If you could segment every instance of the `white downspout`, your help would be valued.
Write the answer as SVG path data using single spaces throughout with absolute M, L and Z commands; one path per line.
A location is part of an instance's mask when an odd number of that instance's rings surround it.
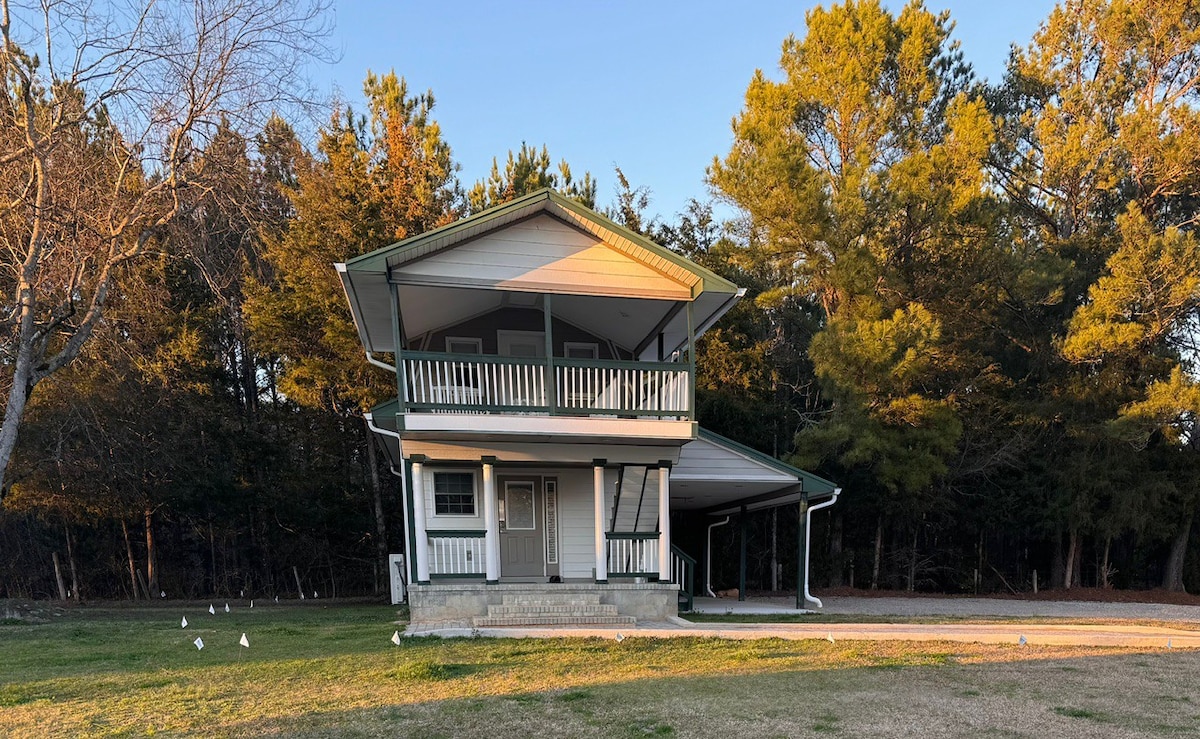
M 804 580 L 803 591 L 805 603 L 812 601 L 819 608 L 823 608 L 823 603 L 817 598 L 811 595 L 809 591 L 809 551 L 811 540 L 811 516 L 813 512 L 833 505 L 841 492 L 841 487 L 834 489 L 832 497 L 828 500 L 807 508 L 805 526 Z
M 709 525 L 707 529 L 707 536 L 705 552 L 706 552 L 706 560 L 705 575 L 706 577 L 705 590 L 709 597 L 717 597 L 711 587 L 711 551 L 712 553 L 711 541 L 712 531 L 715 527 L 728 524 L 731 521 L 730 516 L 726 516 L 724 520 Z
M 366 358 L 369 363 L 380 368 L 387 370 L 394 374 L 397 374 L 397 368 L 379 360 L 375 359 L 370 351 L 366 349 L 365 354 Z
M 407 478 L 402 469 L 398 471 L 395 466 L 389 465 L 389 469 L 392 474 L 399 477 L 401 486 L 401 505 L 403 520 L 403 528 L 406 560 L 405 565 L 406 569 L 411 565 L 407 560 L 413 557 L 411 544 L 408 511 L 408 499 Z M 402 442 L 400 434 L 374 425 L 372 414 L 364 414 L 369 429 L 373 432 L 393 437 L 397 440 L 398 448 L 398 456 L 403 466 Z M 405 572 L 405 582 L 409 579 L 409 572 Z

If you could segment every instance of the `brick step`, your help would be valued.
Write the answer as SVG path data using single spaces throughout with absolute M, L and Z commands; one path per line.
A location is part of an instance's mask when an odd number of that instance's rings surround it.
M 553 626 L 558 625 L 569 626 L 634 626 L 636 622 L 633 617 L 623 616 L 536 616 L 476 617 L 473 621 L 473 625 L 480 628 L 491 627 L 522 626 Z
M 600 593 L 572 592 L 565 592 L 561 593 L 516 593 L 503 595 L 503 605 L 519 606 L 528 605 L 532 606 L 551 605 L 597 605 L 600 601 Z
M 611 616 L 618 615 L 617 606 L 610 604 L 526 604 L 522 605 L 488 605 L 488 616 L 500 617 L 530 615 Z

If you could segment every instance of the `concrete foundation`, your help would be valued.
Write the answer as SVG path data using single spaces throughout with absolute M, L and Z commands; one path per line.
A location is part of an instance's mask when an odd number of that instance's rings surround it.
M 678 586 L 670 583 L 608 583 L 519 584 L 513 583 L 487 584 L 475 582 L 413 584 L 408 587 L 411 628 L 471 628 L 475 619 L 489 616 L 489 606 L 502 606 L 516 602 L 552 601 L 556 603 L 566 603 L 572 601 L 597 603 L 614 606 L 617 614 L 641 621 L 664 622 L 678 614 Z

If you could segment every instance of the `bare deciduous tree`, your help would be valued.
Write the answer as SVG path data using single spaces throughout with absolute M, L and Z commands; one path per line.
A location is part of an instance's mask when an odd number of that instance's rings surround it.
M 103 4 L 80 0 L 0 1 L 0 65 L 6 94 L 0 101 L 0 281 L 6 298 L 0 310 L 0 391 L 7 397 L 0 433 L 0 493 L 29 397 L 37 384 L 75 359 L 103 317 L 106 298 L 118 286 L 122 271 L 167 233 L 166 227 L 182 213 L 181 189 L 213 187 L 220 174 L 197 164 L 193 157 L 220 127 L 255 132 L 272 111 L 302 105 L 311 98 L 305 65 L 328 56 L 327 0 L 132 0 Z

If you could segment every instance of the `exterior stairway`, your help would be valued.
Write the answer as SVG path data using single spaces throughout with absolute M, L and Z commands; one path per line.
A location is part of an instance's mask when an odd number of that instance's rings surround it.
M 502 605 L 488 605 L 488 615 L 475 617 L 472 625 L 476 627 L 556 626 L 634 626 L 636 621 L 633 617 L 619 615 L 615 605 L 600 603 L 599 593 L 559 592 L 504 594 Z

